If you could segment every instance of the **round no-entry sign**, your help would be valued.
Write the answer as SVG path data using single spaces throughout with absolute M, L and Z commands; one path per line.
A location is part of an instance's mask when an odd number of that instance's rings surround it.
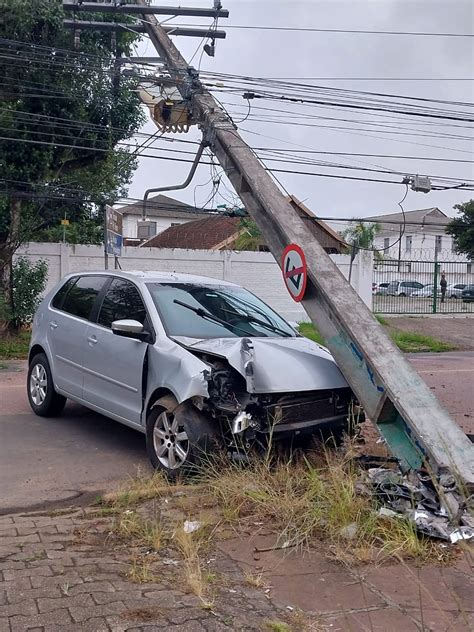
M 305 293 L 307 281 L 307 266 L 305 256 L 301 247 L 295 244 L 290 244 L 285 249 L 282 256 L 282 270 L 285 283 L 288 290 L 292 298 L 297 302 L 302 300 Z

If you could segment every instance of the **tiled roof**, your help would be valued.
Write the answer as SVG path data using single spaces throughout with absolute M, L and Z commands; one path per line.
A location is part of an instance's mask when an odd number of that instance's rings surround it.
M 216 249 L 224 246 L 226 241 L 232 241 L 238 237 L 241 231 L 239 230 L 240 218 L 236 217 L 220 216 L 207 216 L 207 217 L 175 226 L 170 227 L 161 233 L 145 242 L 142 247 L 176 248 L 185 249 L 192 249 L 209 250 Z

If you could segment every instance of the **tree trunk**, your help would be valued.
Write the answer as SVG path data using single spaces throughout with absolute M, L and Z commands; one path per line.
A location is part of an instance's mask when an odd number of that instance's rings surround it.
M 17 326 L 14 320 L 11 316 L 14 311 L 13 272 L 13 256 L 21 242 L 20 233 L 21 211 L 21 201 L 17 199 L 12 198 L 10 202 L 10 224 L 9 231 L 5 243 L 0 244 L 0 282 L 4 305 L 6 314 L 0 315 L 0 319 L 4 319 L 3 331 L 13 331 L 17 330 Z

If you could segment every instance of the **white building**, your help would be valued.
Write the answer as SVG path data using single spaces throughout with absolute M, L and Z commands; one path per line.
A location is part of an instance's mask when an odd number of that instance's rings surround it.
M 433 283 L 435 279 L 435 260 L 439 263 L 437 275 L 441 272 L 445 273 L 448 284 L 464 284 L 474 282 L 474 266 L 465 255 L 456 253 L 452 237 L 446 233 L 445 229 L 451 218 L 437 208 L 429 208 L 401 213 L 397 213 L 368 217 L 363 220 L 378 223 L 379 231 L 374 241 L 375 247 L 382 254 L 383 261 L 375 259 L 374 274 L 374 283 L 388 282 L 397 280 L 408 281 L 416 281 L 423 284 Z
M 186 204 L 178 200 L 159 194 L 148 199 L 146 206 L 146 221 L 142 221 L 143 205 L 142 201 L 119 207 L 115 209 L 123 214 L 123 237 L 128 245 L 132 245 L 134 241 L 138 244 L 151 238 L 170 227 L 202 218 L 202 216 L 195 207 Z
M 407 261 L 432 260 L 436 257 L 438 261 L 469 263 L 467 257 L 456 253 L 452 237 L 446 233 L 445 229 L 451 218 L 437 208 L 429 208 L 420 210 L 406 211 L 404 215 L 400 213 L 395 213 L 375 216 L 364 218 L 364 221 L 375 222 L 380 227 L 374 242 L 376 248 L 380 250 L 383 257 Z

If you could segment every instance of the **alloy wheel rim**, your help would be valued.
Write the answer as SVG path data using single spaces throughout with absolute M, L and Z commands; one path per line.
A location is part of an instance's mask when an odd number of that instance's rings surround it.
M 155 452 L 160 463 L 165 467 L 169 469 L 178 469 L 186 461 L 189 450 L 189 439 L 185 431 L 183 426 L 179 424 L 178 418 L 164 410 L 157 418 L 153 431 L 153 440 Z
M 43 404 L 46 398 L 47 390 L 47 376 L 45 368 L 42 364 L 36 364 L 33 369 L 30 378 L 30 392 L 33 403 L 37 406 L 39 406 Z

